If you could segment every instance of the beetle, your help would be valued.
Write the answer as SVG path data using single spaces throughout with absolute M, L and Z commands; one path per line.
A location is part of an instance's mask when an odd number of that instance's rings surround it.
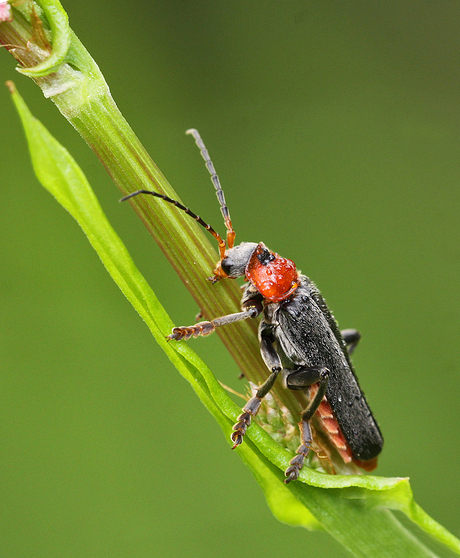
M 299 416 L 300 446 L 285 472 L 285 483 L 296 480 L 312 447 L 313 437 L 310 422 L 316 413 L 315 419 L 345 462 L 353 462 L 369 472 L 377 466 L 377 457 L 383 446 L 383 437 L 358 383 L 350 357 L 360 338 L 359 332 L 352 329 L 341 331 L 316 285 L 305 275 L 298 272 L 294 262 L 270 250 L 261 242 L 245 242 L 235 245 L 235 233 L 219 178 L 205 146 L 197 130 L 191 129 L 185 133 L 192 135 L 204 159 L 214 185 L 227 231 L 225 240 L 196 214 L 176 200 L 155 191 L 139 190 L 124 197 L 122 201 L 141 195 L 151 195 L 170 203 L 193 218 L 214 236 L 218 243 L 220 256 L 210 280 L 214 283 L 222 279 L 243 277 L 247 283 L 242 296 L 241 311 L 185 327 L 175 327 L 167 339 L 177 341 L 211 334 L 218 327 L 262 315 L 258 334 L 262 358 L 269 371 L 268 378 L 255 391 L 242 410 L 231 434 L 234 449 L 240 445 L 248 428 L 260 409 L 262 401 L 281 375 L 285 389 L 305 391 L 309 402 Z

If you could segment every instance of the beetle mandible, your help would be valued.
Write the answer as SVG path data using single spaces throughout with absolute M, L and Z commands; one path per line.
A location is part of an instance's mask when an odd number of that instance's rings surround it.
M 383 438 L 359 385 L 349 356 L 361 337 L 357 330 L 340 330 L 320 291 L 310 279 L 297 271 L 295 263 L 268 249 L 263 243 L 245 242 L 235 245 L 235 234 L 221 184 L 207 150 L 197 130 L 191 129 L 185 133 L 192 135 L 202 154 L 214 185 L 227 231 L 226 241 L 208 224 L 197 215 L 177 201 L 154 191 L 140 190 L 127 195 L 121 201 L 143 194 L 154 196 L 174 205 L 193 218 L 214 236 L 219 246 L 220 258 L 210 280 L 214 283 L 222 279 L 244 277 L 248 283 L 243 292 L 241 304 L 242 311 L 184 327 L 174 327 L 168 339 L 177 341 L 210 334 L 218 327 L 263 315 L 258 328 L 261 355 L 269 371 L 268 379 L 257 388 L 242 410 L 231 436 L 235 448 L 241 444 L 253 417 L 257 415 L 263 399 L 271 389 L 280 374 L 285 388 L 306 391 L 310 402 L 301 413 L 299 425 L 300 435 L 300 446 L 285 472 L 285 483 L 296 480 L 311 449 L 312 435 L 310 421 L 316 412 L 324 429 L 330 436 L 336 449 L 345 460 L 352 461 L 365 470 L 373 470 L 377 464 L 377 457 L 383 446 Z

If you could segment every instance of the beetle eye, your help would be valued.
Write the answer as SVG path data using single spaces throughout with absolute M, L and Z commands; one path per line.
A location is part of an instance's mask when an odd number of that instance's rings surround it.
M 227 255 L 221 262 L 221 267 L 224 272 L 228 275 L 231 275 L 231 270 L 234 265 L 233 261 Z
M 261 252 L 257 254 L 257 258 L 258 258 L 262 265 L 267 266 L 271 261 L 275 260 L 275 256 L 266 248 L 264 248 Z

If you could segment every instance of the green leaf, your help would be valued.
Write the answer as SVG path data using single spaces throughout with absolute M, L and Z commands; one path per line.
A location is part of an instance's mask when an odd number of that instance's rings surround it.
M 285 486 L 283 472 L 292 456 L 255 423 L 247 431 L 245 443 L 236 450 L 263 489 L 270 507 L 277 518 L 291 525 L 301 525 L 310 529 L 325 529 L 356 556 L 403 558 L 436 556 L 397 520 L 390 510 L 401 510 L 417 525 L 447 547 L 460 555 L 460 541 L 427 515 L 415 502 L 407 479 L 388 479 L 371 476 L 330 476 L 305 468 L 297 482 Z M 186 343 L 167 343 L 165 337 L 170 330 L 172 322 L 130 257 L 125 247 L 107 220 L 83 173 L 71 156 L 31 114 L 10 81 L 10 90 L 24 127 L 35 171 L 41 183 L 78 222 L 113 279 L 146 323 L 157 341 L 221 427 L 227 439 L 239 411 L 207 367 Z
M 17 68 L 17 71 L 32 78 L 43 77 L 49 75 L 65 62 L 71 39 L 71 34 L 67 14 L 58 0 L 41 0 L 38 4 L 40 5 L 48 21 L 50 27 L 52 38 L 52 52 L 44 61 L 31 68 Z

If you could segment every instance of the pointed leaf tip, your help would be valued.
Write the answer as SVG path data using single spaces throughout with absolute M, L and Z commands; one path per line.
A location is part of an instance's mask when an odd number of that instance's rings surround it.
M 5 84 L 8 88 L 11 94 L 15 94 L 17 92 L 16 87 L 13 81 L 9 80 L 8 79 L 5 83 Z

